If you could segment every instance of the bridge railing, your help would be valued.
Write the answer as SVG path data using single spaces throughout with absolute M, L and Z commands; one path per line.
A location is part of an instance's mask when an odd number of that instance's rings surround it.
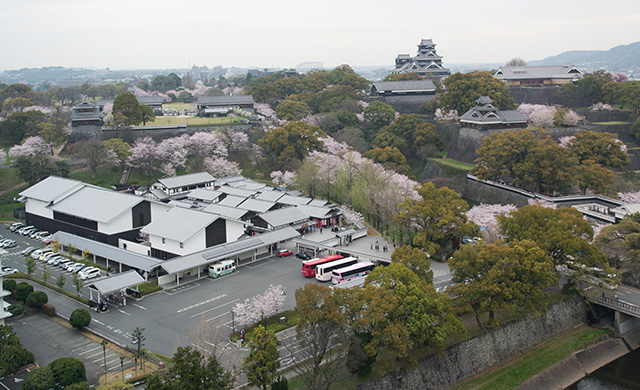
M 590 291 L 583 291 L 584 295 L 590 299 L 594 301 L 598 301 L 602 302 L 607 305 L 617 307 L 623 310 L 629 311 L 631 312 L 640 314 L 640 307 L 634 305 L 614 298 L 610 298 L 606 296 L 597 294 L 597 293 Z

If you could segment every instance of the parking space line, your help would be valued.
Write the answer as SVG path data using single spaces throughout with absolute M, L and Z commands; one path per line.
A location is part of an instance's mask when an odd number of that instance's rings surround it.
M 222 307 L 233 303 L 239 300 L 240 299 L 236 299 L 231 301 L 220 305 L 213 308 L 208 309 L 199 313 L 192 315 L 191 318 L 193 318 L 211 311 L 216 310 Z
M 107 366 L 112 363 L 118 361 L 119 361 L 119 356 L 118 358 L 107 362 Z M 99 366 L 103 366 L 106 364 L 102 364 Z
M 117 309 L 118 311 L 129 316 L 130 316 L 132 315 L 120 309 Z
M 105 324 L 95 319 L 92 319 L 92 321 L 97 322 L 99 324 L 103 325 L 104 327 Z
M 78 354 L 80 355 L 84 355 L 82 354 L 88 353 L 100 348 L 100 346 L 98 346 L 94 347 L 94 348 L 84 352 Z
M 203 322 L 209 322 L 226 315 L 232 313 L 229 311 L 208 319 Z
M 146 311 L 147 309 L 144 307 L 134 303 L 133 305 Z
M 80 347 L 78 347 L 72 350 L 72 352 L 74 352 L 81 349 L 94 345 L 93 343 L 90 343 L 86 344 Z
M 223 298 L 227 296 L 227 294 L 224 294 L 217 296 L 201 302 L 197 303 L 181 309 L 177 310 L 177 313 L 181 313 L 188 310 L 201 306 L 219 299 Z

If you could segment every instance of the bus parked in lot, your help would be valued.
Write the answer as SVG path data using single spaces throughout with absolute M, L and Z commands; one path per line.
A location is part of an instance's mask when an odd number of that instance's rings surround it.
M 314 277 L 316 274 L 316 267 L 319 265 L 335 261 L 344 258 L 340 255 L 332 255 L 321 258 L 317 258 L 302 262 L 302 275 L 306 277 Z
M 356 264 L 358 261 L 358 259 L 354 257 L 348 257 L 346 258 L 340 259 L 332 262 L 321 264 L 316 267 L 316 272 L 315 276 L 317 280 L 322 281 L 331 281 L 332 271 L 347 267 Z
M 208 270 L 209 276 L 213 278 L 217 278 L 224 275 L 230 274 L 236 270 L 235 262 L 232 260 L 225 260 L 209 265 Z
M 348 267 L 339 269 L 332 271 L 332 275 L 331 279 L 333 284 L 339 284 L 360 278 L 366 277 L 375 267 L 374 263 L 368 262 L 360 262 L 355 264 Z

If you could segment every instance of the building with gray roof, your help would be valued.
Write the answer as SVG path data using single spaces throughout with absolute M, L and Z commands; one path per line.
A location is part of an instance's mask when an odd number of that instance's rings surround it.
M 245 223 L 227 218 L 220 215 L 183 208 L 175 207 L 140 230 L 142 234 L 148 234 L 151 247 L 151 255 L 156 258 L 167 259 L 192 253 L 217 245 L 236 240 L 244 234 Z
M 230 96 L 198 97 L 197 104 L 198 115 L 207 117 L 216 116 L 226 116 L 235 109 L 239 109 L 250 112 L 251 114 L 255 113 L 254 108 L 255 101 L 251 95 L 240 95 L 236 96 Z
M 498 110 L 492 103 L 492 99 L 487 96 L 482 96 L 476 100 L 476 105 L 458 118 L 462 127 L 472 128 L 482 130 L 497 129 L 526 128 L 528 120 L 524 114 L 517 110 Z
M 235 207 L 239 208 L 252 211 L 256 213 L 265 213 L 271 210 L 273 210 L 279 207 L 275 202 L 264 201 L 251 198 L 249 198 Z
M 287 194 L 278 199 L 277 203 L 279 203 L 285 205 L 294 205 L 294 206 L 307 204 L 311 202 L 311 198 L 306 197 L 302 196 L 296 196 L 288 194 Z
M 86 126 L 97 126 L 99 127 L 103 125 L 103 120 L 104 114 L 101 106 L 85 101 L 72 108 L 71 119 L 71 127 Z
M 233 187 L 228 185 L 224 185 L 217 188 L 217 191 L 229 195 L 237 196 L 246 198 L 255 196 L 255 195 L 259 192 L 255 190 L 251 190 L 235 187 Z
M 281 197 L 285 195 L 286 194 L 277 190 L 273 190 L 271 191 L 266 191 L 262 192 L 255 197 L 255 199 L 260 200 L 266 201 L 277 202 Z
M 558 86 L 575 82 L 583 77 L 583 73 L 579 69 L 572 65 L 562 65 L 558 66 L 503 66 L 498 69 L 494 75 L 498 79 L 512 86 Z
M 416 73 L 426 77 L 438 77 L 451 75 L 449 69 L 443 67 L 442 61 L 443 57 L 438 55 L 436 51 L 436 46 L 431 39 L 422 39 L 418 47 L 418 52 L 416 56 L 412 57 L 408 54 L 399 54 L 395 60 L 395 67 L 391 72 L 392 74 L 407 73 Z
M 395 96 L 418 95 L 430 95 L 435 96 L 436 92 L 436 87 L 432 80 L 426 79 L 427 80 L 407 81 L 382 81 L 374 82 L 371 88 L 371 96 Z
M 309 224 L 309 217 L 303 212 L 296 207 L 287 207 L 276 210 L 260 214 L 252 218 L 253 225 L 252 229 L 257 230 L 272 230 L 281 228 L 287 226 L 297 229 L 305 227 Z
M 201 201 L 207 203 L 212 203 L 218 201 L 223 194 L 222 192 L 208 189 L 199 188 L 192 191 L 187 195 L 187 199 L 194 201 Z
M 251 211 L 243 209 L 232 207 L 225 206 L 218 203 L 214 203 L 206 206 L 202 211 L 215 214 L 225 217 L 237 220 L 246 221 L 249 219 L 248 215 L 254 215 Z
M 198 188 L 214 189 L 216 180 L 212 175 L 207 172 L 199 172 L 190 174 L 160 179 L 150 185 L 150 189 L 157 189 L 162 191 L 166 194 L 170 196 L 187 193 Z
M 244 197 L 237 196 L 231 195 L 227 195 L 225 198 L 218 202 L 218 204 L 229 207 L 236 207 L 240 204 L 246 200 L 246 198 Z

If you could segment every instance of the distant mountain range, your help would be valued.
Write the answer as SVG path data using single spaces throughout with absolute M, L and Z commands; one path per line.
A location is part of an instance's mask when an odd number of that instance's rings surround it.
M 630 44 L 617 46 L 605 51 L 601 50 L 580 50 L 564 52 L 560 54 L 546 58 L 542 60 L 528 61 L 527 65 L 533 66 L 573 64 L 584 71 L 591 72 L 600 69 L 604 69 L 611 72 L 621 72 L 629 75 L 633 75 L 637 78 L 640 77 L 640 42 L 636 42 Z

